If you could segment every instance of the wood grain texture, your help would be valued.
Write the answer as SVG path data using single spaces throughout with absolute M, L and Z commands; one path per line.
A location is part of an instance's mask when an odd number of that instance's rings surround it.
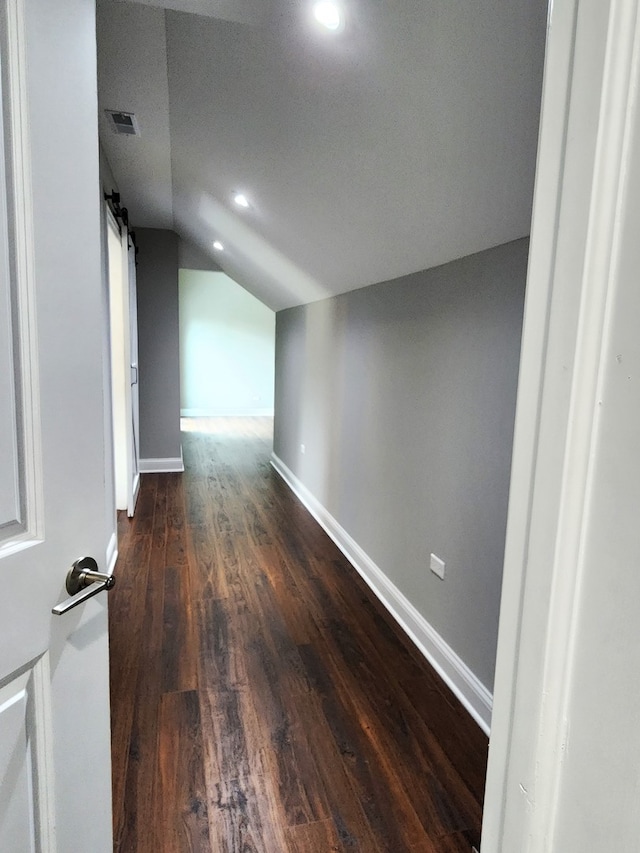
M 113 739 L 114 850 L 120 853 L 320 853 L 468 853 L 479 841 L 488 740 L 337 549 L 270 467 L 271 421 L 265 418 L 184 420 L 185 474 L 144 474 L 135 520 L 119 517 L 120 553 L 117 584 L 110 596 L 112 726 Z
M 198 694 L 194 691 L 163 694 L 160 704 L 158 723 L 158 766 L 159 772 L 155 820 L 159 849 L 204 853 L 210 850 L 208 803 L 204 777 L 204 756 Z

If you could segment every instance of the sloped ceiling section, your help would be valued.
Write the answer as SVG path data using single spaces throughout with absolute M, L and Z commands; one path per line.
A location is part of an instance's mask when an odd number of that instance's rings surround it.
M 214 239 L 225 245 L 216 259 L 233 278 L 275 310 L 402 276 L 526 235 L 529 229 L 535 162 L 546 14 L 545 2 L 529 0 L 343 0 L 347 23 L 341 33 L 322 32 L 314 25 L 308 0 L 257 3 L 240 0 L 146 0 L 144 5 L 122 0 L 100 0 L 98 21 L 100 106 L 136 112 L 142 136 L 118 138 L 103 125 L 102 141 L 135 224 L 173 228 L 212 255 Z M 237 190 L 246 193 L 252 207 L 241 211 L 231 199 Z
M 173 228 L 173 207 L 171 173 L 171 157 L 165 19 L 164 10 L 126 3 L 108 3 L 97 5 L 99 129 L 102 144 L 133 221 L 141 227 Z M 141 136 L 121 136 L 115 134 L 105 115 L 105 110 L 117 110 L 135 113 Z

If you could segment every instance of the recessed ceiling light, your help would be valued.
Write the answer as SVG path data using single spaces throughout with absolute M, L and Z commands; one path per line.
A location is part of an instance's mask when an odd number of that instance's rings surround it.
M 220 241 L 216 240 L 213 244 L 213 248 L 218 251 L 222 251 L 224 250 L 224 246 L 223 245 Z
M 313 7 L 313 13 L 315 20 L 327 29 L 334 31 L 339 30 L 343 22 L 343 18 L 341 10 L 338 4 L 332 0 L 318 0 Z
M 250 204 L 246 196 L 242 193 L 239 192 L 234 195 L 234 202 L 239 206 L 245 208 L 249 208 Z

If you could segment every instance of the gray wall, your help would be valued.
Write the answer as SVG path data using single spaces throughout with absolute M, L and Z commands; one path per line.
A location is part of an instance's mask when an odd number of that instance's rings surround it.
M 114 190 L 119 192 L 119 187 L 114 175 L 111 165 L 103 148 L 102 144 L 99 144 L 99 158 L 100 180 L 102 190 L 109 195 Z M 126 206 L 126 200 L 121 202 Z
M 172 231 L 156 229 L 135 229 L 139 248 L 137 274 L 138 314 L 138 344 L 140 411 L 140 459 L 161 458 L 176 458 L 181 455 L 178 286 L 178 236 Z
M 396 585 L 490 690 L 493 684 L 528 241 L 521 240 L 427 271 L 276 314 L 276 411 L 274 451 Z M 446 561 L 446 577 L 443 582 L 429 571 L 430 551 Z

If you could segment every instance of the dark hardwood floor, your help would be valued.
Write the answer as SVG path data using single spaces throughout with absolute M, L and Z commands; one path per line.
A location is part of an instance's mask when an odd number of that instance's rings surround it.
M 177 853 L 199 851 L 218 853 L 405 853 L 468 853 L 479 840 L 487 745 L 485 736 L 385 611 L 354 570 L 269 465 L 271 419 L 215 419 L 185 422 L 185 474 L 144 475 L 135 520 L 119 517 L 120 553 L 117 568 L 118 583 L 110 594 L 112 733 L 115 850 L 121 853 Z

